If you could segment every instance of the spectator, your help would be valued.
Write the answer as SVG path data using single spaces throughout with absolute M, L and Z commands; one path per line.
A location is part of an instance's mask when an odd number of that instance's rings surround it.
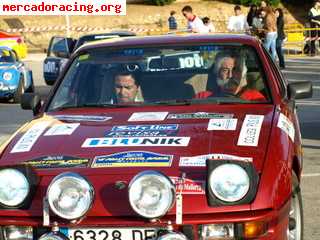
M 174 16 L 176 13 L 173 9 L 170 13 L 170 17 L 168 18 L 169 30 L 177 30 L 177 22 L 175 17 Z
M 271 55 L 274 60 L 275 60 L 276 56 L 276 49 L 277 29 L 277 22 L 276 17 L 272 9 L 273 8 L 267 7 L 266 10 L 266 14 L 264 27 L 265 31 L 265 38 L 264 45 L 267 50 L 271 52 Z
M 267 8 L 269 5 L 266 1 L 262 0 L 260 3 L 260 9 Z
M 264 29 L 264 24 L 266 13 L 264 9 L 260 9 L 262 10 L 258 10 L 257 15 L 253 18 L 252 25 L 252 32 L 261 39 L 262 39 L 266 36 L 265 35 L 263 27 Z
M 246 17 L 242 14 L 241 7 L 237 5 L 234 7 L 234 11 L 235 15 L 230 17 L 229 20 L 227 28 L 230 31 L 239 32 L 243 32 L 249 30 L 249 26 L 247 22 Z
M 208 33 L 215 32 L 215 28 L 211 21 L 210 22 L 210 18 L 208 17 L 204 17 L 202 20 L 205 26 L 205 29 L 206 27 Z
M 279 61 L 279 65 L 281 69 L 283 69 L 285 68 L 285 64 L 283 52 L 282 46 L 283 44 L 283 40 L 285 39 L 284 26 L 284 17 L 283 12 L 281 8 L 277 8 L 275 12 L 275 13 L 277 20 L 277 33 L 278 35 L 276 41 L 276 50 L 278 57 Z
M 200 18 L 193 14 L 191 6 L 188 5 L 182 8 L 182 12 L 183 16 L 187 19 L 188 23 L 188 30 L 189 30 L 194 33 L 206 33 L 207 30 L 204 25 L 202 20 Z
M 253 18 L 257 16 L 257 10 L 258 12 L 257 6 L 256 4 L 252 4 L 250 7 L 250 9 L 247 16 L 247 22 L 250 27 L 252 27 Z
M 314 5 L 309 11 L 308 16 L 310 23 L 310 27 L 313 28 L 319 28 L 320 26 L 320 1 L 318 0 L 316 1 L 315 1 Z M 310 52 L 313 57 L 316 53 L 316 51 L 315 40 L 312 39 L 310 45 Z M 320 31 L 318 30 L 312 30 L 311 33 L 311 38 L 312 38 L 320 37 Z M 319 43 L 320 45 L 320 40 Z

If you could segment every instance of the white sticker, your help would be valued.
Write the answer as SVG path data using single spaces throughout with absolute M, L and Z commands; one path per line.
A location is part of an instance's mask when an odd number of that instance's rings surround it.
M 264 117 L 263 115 L 246 115 L 246 116 L 243 122 L 238 141 L 237 145 L 242 146 L 256 146 L 258 145 L 260 132 Z
M 278 127 L 284 131 L 290 138 L 293 142 L 294 141 L 295 131 L 293 124 L 284 114 L 280 113 L 280 114 L 277 126 Z
M 236 130 L 237 123 L 237 119 L 210 119 L 209 121 L 207 130 Z
M 183 198 L 181 194 L 177 194 L 176 197 L 176 224 L 182 224 L 183 208 L 182 210 L 183 204 Z
M 189 157 L 180 157 L 179 166 L 182 167 L 205 167 L 206 165 L 206 161 L 207 159 L 218 160 L 232 160 L 248 162 L 252 162 L 252 158 L 250 157 L 241 157 L 233 155 L 225 154 L 207 154 L 205 155 L 201 155 Z
M 49 129 L 44 135 L 44 136 L 48 136 L 65 135 L 71 135 L 80 124 L 81 123 L 71 123 L 67 124 L 56 124 Z
M 130 137 L 128 138 L 120 137 L 118 138 L 90 138 L 86 139 L 82 145 L 82 147 L 123 147 L 146 146 L 173 146 L 171 147 L 178 146 L 176 147 L 183 146 L 188 146 L 190 138 L 191 137 Z
M 163 121 L 166 117 L 168 114 L 168 112 L 140 112 L 138 113 L 133 113 L 129 119 L 127 120 L 130 121 Z
M 99 122 L 103 122 L 112 119 L 112 117 L 103 116 L 85 115 L 52 115 L 57 119 L 63 121 L 82 121 Z
M 11 151 L 11 153 L 26 152 L 30 151 L 32 147 L 37 140 L 40 136 L 45 130 L 50 123 L 49 121 L 45 121 L 47 122 L 42 122 L 38 123 L 33 126 L 25 133 L 24 134 L 15 145 Z

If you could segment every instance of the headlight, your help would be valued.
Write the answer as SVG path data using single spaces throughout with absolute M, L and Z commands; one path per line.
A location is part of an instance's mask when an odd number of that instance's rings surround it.
M 181 233 L 175 232 L 170 232 L 168 233 L 163 235 L 156 239 L 159 240 L 187 240 L 187 237 Z
M 28 181 L 24 174 L 19 171 L 18 170 L 9 168 L 10 169 L 4 169 L 0 170 L 0 203 L 6 206 L 12 207 L 20 205 L 26 198 L 28 195 L 30 190 L 30 186 Z
M 12 79 L 12 73 L 10 72 L 4 72 L 2 76 L 4 80 L 9 81 Z
M 222 164 L 214 169 L 209 176 L 209 180 L 210 188 L 213 194 L 219 199 L 226 202 L 235 202 L 240 200 L 248 193 L 250 185 L 250 179 L 246 171 L 240 166 L 236 164 Z
M 3 231 L 4 239 L 7 240 L 32 240 L 33 238 L 33 231 L 32 227 L 22 226 L 5 226 L 4 228 L 3 226 Z
M 156 218 L 165 215 L 167 212 L 173 205 L 175 198 L 175 187 L 170 179 L 162 174 L 158 172 L 154 171 L 144 171 L 139 174 L 133 178 L 129 185 L 129 198 L 130 204 L 134 210 L 136 212 L 140 215 L 147 218 Z
M 93 188 L 89 182 L 78 174 L 69 172 L 67 173 L 63 173 L 59 175 L 54 178 L 49 186 L 47 193 L 48 200 L 51 210 L 57 215 L 63 218 L 71 220 L 72 219 L 76 219 L 82 217 L 90 208 L 92 204 L 93 200 L 94 192 Z

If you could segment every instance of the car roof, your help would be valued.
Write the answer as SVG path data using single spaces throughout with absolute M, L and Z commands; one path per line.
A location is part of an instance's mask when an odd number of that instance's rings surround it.
M 137 35 L 133 32 L 127 31 L 111 31 L 113 32 L 102 33 L 94 34 L 90 34 L 84 35 L 78 38 L 81 39 L 88 39 L 86 38 L 91 39 L 92 37 L 99 36 L 122 36 L 120 37 L 125 36 L 135 36 Z
M 12 48 L 5 46 L 0 46 L 0 50 L 3 50 L 12 51 Z
M 181 44 L 204 43 L 223 43 L 238 44 L 242 45 L 243 44 L 256 46 L 261 43 L 254 37 L 249 35 L 241 34 L 185 34 L 183 35 L 167 35 L 145 36 L 140 36 L 120 38 L 116 38 L 100 40 L 88 43 L 85 44 L 78 49 L 77 52 L 81 51 L 85 51 L 97 48 L 106 47 L 126 47 L 130 46 L 134 47 L 138 46 L 155 45 L 163 45 L 172 44 L 177 45 Z

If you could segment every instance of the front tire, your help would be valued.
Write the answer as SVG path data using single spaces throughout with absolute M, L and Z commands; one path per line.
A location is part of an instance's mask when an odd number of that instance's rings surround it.
M 303 240 L 303 225 L 304 227 L 303 220 L 303 213 L 302 198 L 300 189 L 300 185 L 298 179 L 294 173 L 292 175 L 292 193 L 290 202 L 289 222 L 287 232 L 287 239 L 290 240 Z
M 25 91 L 25 89 L 23 77 L 21 77 L 19 83 L 18 87 L 15 93 L 14 92 L 13 102 L 16 103 L 20 103 L 21 99 L 21 97 Z

